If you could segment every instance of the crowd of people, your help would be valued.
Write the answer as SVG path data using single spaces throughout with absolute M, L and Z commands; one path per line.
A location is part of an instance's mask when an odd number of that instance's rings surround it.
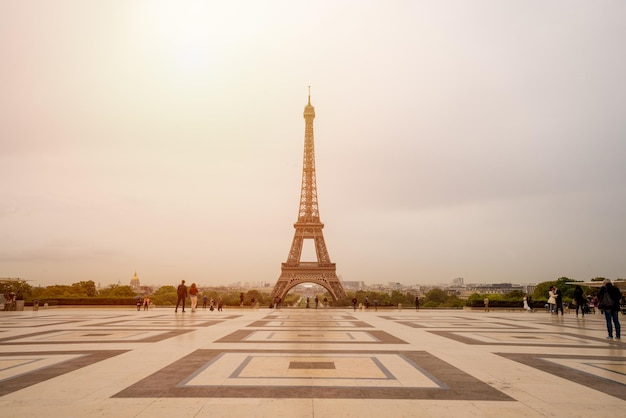
M 192 283 L 188 289 L 185 283 L 183 279 L 177 288 L 177 300 L 175 310 L 176 314 L 180 305 L 182 312 L 185 312 L 185 302 L 188 296 L 190 300 L 190 306 L 192 313 L 197 310 L 199 296 L 200 292 L 195 283 Z M 207 309 L 207 304 L 209 310 L 212 311 L 216 310 L 221 312 L 223 309 L 223 305 L 222 298 L 218 298 L 216 302 L 213 297 L 210 298 L 206 295 L 202 295 L 202 305 L 203 309 Z
M 607 330 L 608 334 L 606 339 L 615 340 L 621 340 L 621 325 L 619 319 L 619 314 L 622 305 L 626 305 L 626 300 L 619 288 L 612 283 L 610 279 L 604 279 L 600 288 L 596 296 L 585 296 L 583 289 L 580 285 L 576 285 L 571 303 L 575 306 L 576 317 L 580 315 L 584 318 L 585 314 L 594 313 L 599 312 L 605 316 Z M 548 292 L 547 308 L 551 314 L 558 315 L 560 310 L 562 316 L 564 314 L 563 307 L 562 292 L 555 286 L 551 286 Z
M 621 340 L 621 326 L 619 320 L 619 313 L 622 305 L 626 305 L 624 298 L 619 288 L 613 285 L 610 279 L 605 279 L 596 296 L 585 296 L 583 289 L 580 285 L 576 285 L 571 304 L 575 306 L 576 317 L 580 315 L 584 318 L 585 314 L 600 311 L 605 317 L 608 334 L 607 339 L 616 340 Z M 179 306 L 185 313 L 185 301 L 189 296 L 191 312 L 196 312 L 198 303 L 199 291 L 194 282 L 188 289 L 183 279 L 177 288 L 177 301 L 174 313 L 178 312 Z M 553 315 L 565 315 L 562 291 L 554 285 L 549 288 L 546 309 Z M 202 295 L 202 309 L 222 311 L 223 306 L 221 297 L 216 302 L 214 298 Z M 367 295 L 363 303 L 359 303 L 356 297 L 351 300 L 354 310 L 365 308 L 369 309 L 371 304 Z M 533 311 L 531 296 L 523 296 L 523 308 L 529 312 Z M 136 306 L 139 311 L 142 305 L 146 311 L 150 304 L 150 300 L 147 296 L 142 303 L 139 299 Z M 280 298 L 276 298 L 271 305 L 272 308 L 279 308 L 282 302 Z M 489 298 L 485 296 L 484 301 L 485 312 L 489 312 Z M 415 309 L 420 310 L 420 298 L 415 296 Z M 319 297 L 315 297 L 315 308 L 317 309 L 320 303 Z M 378 307 L 378 300 L 374 299 L 373 304 L 375 311 Z M 329 303 L 325 297 L 322 306 L 327 307 Z M 306 307 L 310 308 L 310 300 L 307 296 Z M 243 292 L 240 298 L 243 307 Z

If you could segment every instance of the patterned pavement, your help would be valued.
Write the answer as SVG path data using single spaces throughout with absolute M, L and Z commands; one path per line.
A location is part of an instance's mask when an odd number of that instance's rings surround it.
M 4 417 L 54 416 L 152 417 L 158 416 L 349 417 L 469 416 L 484 417 L 521 416 L 529 417 L 593 416 L 599 412 L 621 416 L 626 406 L 626 343 L 605 340 L 605 322 L 599 314 L 578 318 L 572 313 L 557 317 L 543 312 L 482 312 L 458 310 L 424 310 L 280 309 L 232 309 L 178 313 L 166 308 L 150 310 L 60 308 L 22 312 L 0 312 L 0 415 Z

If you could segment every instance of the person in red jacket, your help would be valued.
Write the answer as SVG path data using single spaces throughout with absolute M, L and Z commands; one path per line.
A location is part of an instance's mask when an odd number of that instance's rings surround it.
M 192 312 L 195 312 L 196 310 L 197 305 L 198 301 L 198 288 L 197 288 L 195 283 L 192 283 L 190 289 L 189 287 L 189 292 L 191 307 Z

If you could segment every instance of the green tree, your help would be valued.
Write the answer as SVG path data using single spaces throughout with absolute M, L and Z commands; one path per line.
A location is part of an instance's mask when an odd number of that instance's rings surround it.
M 390 300 L 391 305 L 396 306 L 399 304 L 403 304 L 405 306 L 407 305 L 406 296 L 402 292 L 395 290 L 394 289 L 391 293 Z
M 0 283 L 0 291 L 3 296 L 6 293 L 14 293 L 17 299 L 30 299 L 32 292 L 32 286 L 23 280 L 19 279 L 6 283 Z
M 513 290 L 505 295 L 506 298 L 511 299 L 523 300 L 523 298 L 525 295 L 525 293 L 523 291 L 519 290 Z
M 465 305 L 475 307 L 484 306 L 484 299 L 486 295 L 477 293 L 473 293 L 473 294 L 469 296 Z
M 72 297 L 73 292 L 71 287 L 66 285 L 52 285 L 41 289 L 39 299 L 46 299 L 65 298 Z
M 76 294 L 78 295 L 90 297 L 95 297 L 97 293 L 95 282 L 91 280 L 87 281 L 82 281 L 72 284 L 70 288 L 74 289 Z
M 461 307 L 465 306 L 466 302 L 465 300 L 460 299 L 455 295 L 450 295 L 446 301 L 444 302 L 443 306 L 448 307 Z
M 268 301 L 269 295 L 266 296 L 257 290 L 250 290 L 244 295 L 244 300 L 246 304 L 251 304 L 252 298 L 262 306 L 265 302 L 267 298 Z
M 434 288 L 425 294 L 426 303 L 431 302 L 433 302 L 438 306 L 444 303 L 445 303 L 448 298 L 448 297 L 447 293 L 443 290 L 438 288 Z
M 135 297 L 136 295 L 135 291 L 128 285 L 122 285 L 124 286 L 116 285 L 112 285 L 108 287 L 103 289 L 98 292 L 98 296 L 103 297 L 115 298 L 116 297 Z
M 548 298 L 548 292 L 551 286 L 555 286 L 559 288 L 563 294 L 564 297 L 568 295 L 573 292 L 574 286 L 570 286 L 576 284 L 575 280 L 565 277 L 561 277 L 553 281 L 548 281 L 540 283 L 536 286 L 535 290 L 532 296 L 534 300 L 541 301 L 546 301 Z
M 176 287 L 169 285 L 163 286 L 156 290 L 150 297 L 151 302 L 158 306 L 166 306 L 175 305 L 177 300 L 177 291 Z

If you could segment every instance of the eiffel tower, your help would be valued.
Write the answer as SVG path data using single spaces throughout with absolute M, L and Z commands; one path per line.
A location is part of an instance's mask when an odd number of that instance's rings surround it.
M 315 110 L 311 104 L 309 88 L 308 103 L 304 108 L 305 129 L 304 152 L 302 182 L 298 219 L 294 226 L 295 232 L 290 251 L 286 262 L 281 264 L 281 274 L 272 292 L 272 300 L 279 298 L 284 299 L 285 295 L 295 286 L 302 283 L 313 283 L 322 286 L 330 293 L 334 300 L 347 297 L 336 273 L 335 263 L 331 262 L 324 239 L 322 230 L 324 225 L 319 218 L 316 178 L 314 146 L 313 123 L 315 116 Z M 301 258 L 304 239 L 314 239 L 317 262 L 301 262 Z

